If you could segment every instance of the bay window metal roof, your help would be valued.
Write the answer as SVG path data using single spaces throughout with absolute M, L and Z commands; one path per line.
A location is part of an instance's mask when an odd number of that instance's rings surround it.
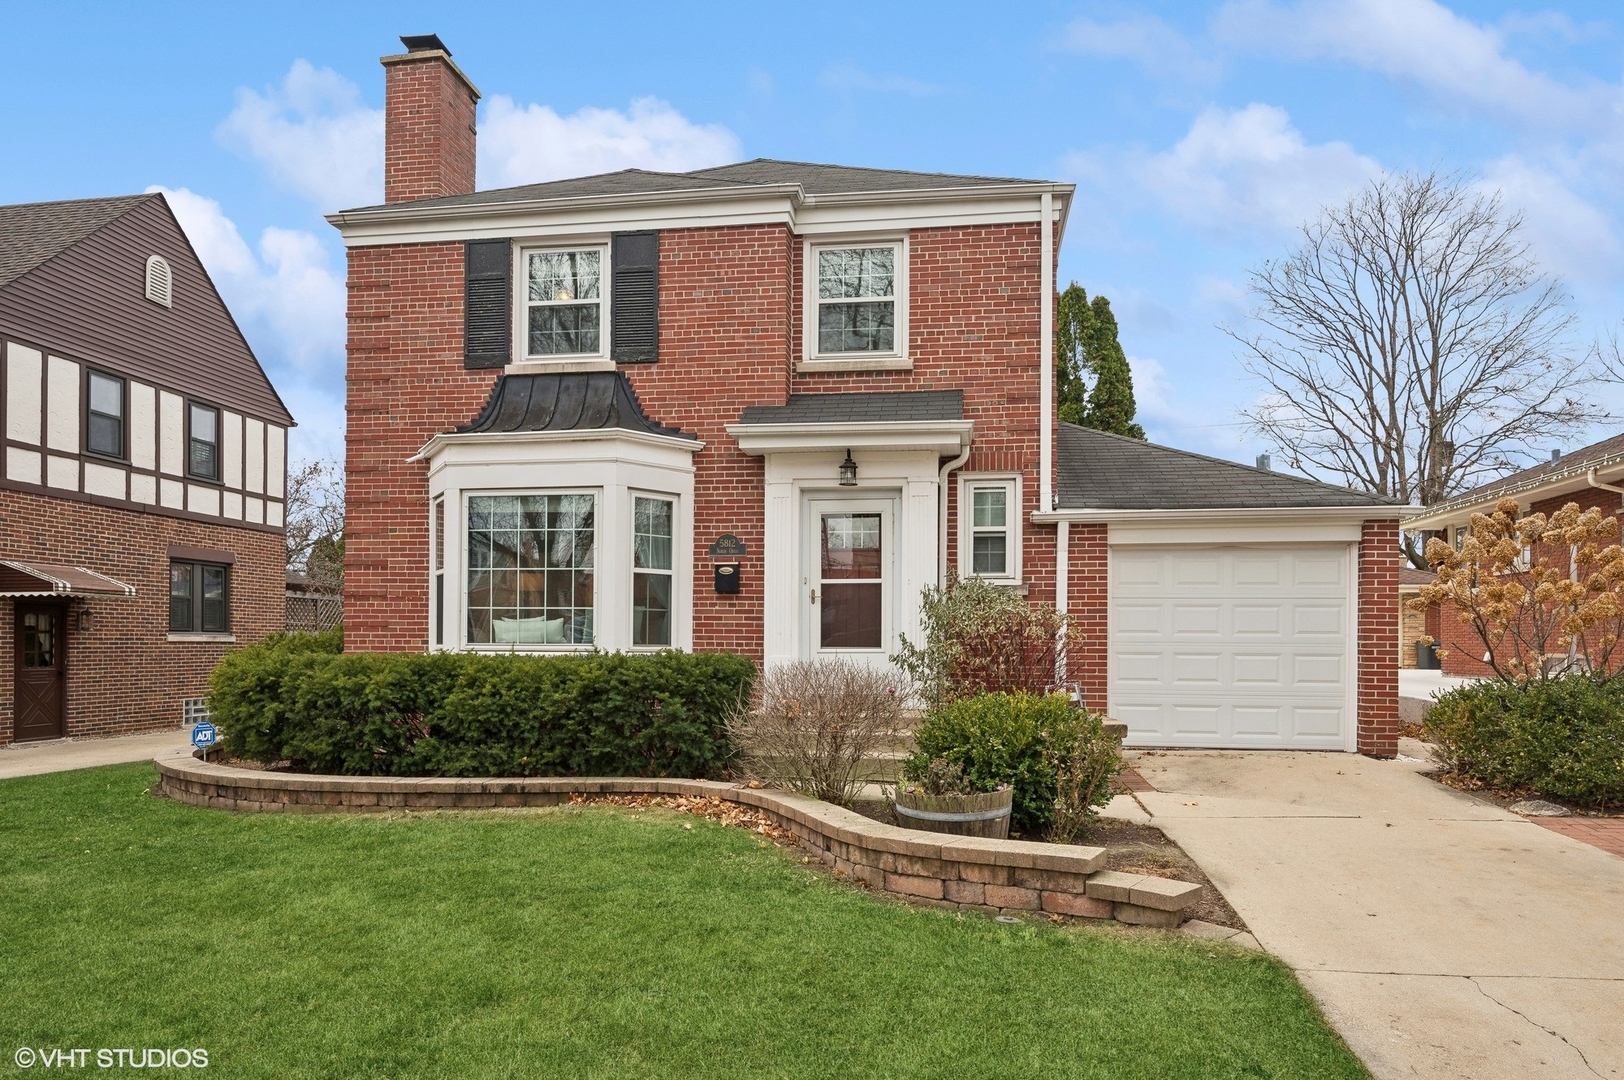
M 616 429 L 691 440 L 697 436 L 653 421 L 644 411 L 626 375 L 620 371 L 508 374 L 500 375 L 482 411 L 471 423 L 458 427 L 455 434 L 479 434 L 575 431 Z

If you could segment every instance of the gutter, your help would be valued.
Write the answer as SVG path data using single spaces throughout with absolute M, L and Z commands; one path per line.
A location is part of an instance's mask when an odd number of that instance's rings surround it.
M 1604 490 L 1624 495 L 1624 488 L 1601 482 L 1598 478 L 1598 469 L 1590 468 L 1587 473 L 1586 478 L 1588 484 L 1591 488 Z
M 1034 524 L 1081 523 L 1146 523 L 1175 522 L 1196 524 L 1227 520 L 1244 521 L 1289 518 L 1295 522 L 1345 522 L 1396 518 L 1419 507 L 1367 505 L 1336 507 L 1268 507 L 1173 509 L 1067 508 L 1034 512 L 1030 519 Z
M 1521 502 L 1536 502 L 1544 493 L 1557 494 L 1564 487 L 1583 481 L 1589 486 L 1610 490 L 1618 490 L 1593 478 L 1624 465 L 1624 455 L 1615 455 L 1589 464 L 1471 498 L 1470 493 L 1431 507 L 1417 508 L 1428 512 L 1403 520 L 1402 527 L 1407 530 L 1431 530 L 1454 522 L 1468 520 L 1472 513 L 1482 512 L 1504 498 L 1513 498 Z

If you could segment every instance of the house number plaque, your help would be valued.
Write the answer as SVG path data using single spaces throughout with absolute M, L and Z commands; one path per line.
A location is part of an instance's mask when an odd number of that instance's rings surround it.
M 739 592 L 741 577 L 739 561 L 746 553 L 746 545 L 735 535 L 728 533 L 721 536 L 708 548 L 713 562 L 714 590 L 720 594 L 734 594 Z

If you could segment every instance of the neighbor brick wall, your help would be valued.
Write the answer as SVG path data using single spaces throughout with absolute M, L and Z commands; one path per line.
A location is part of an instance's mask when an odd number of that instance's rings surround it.
M 219 643 L 168 642 L 169 544 L 231 551 L 237 558 L 230 577 L 231 628 L 239 647 L 283 629 L 286 545 L 281 532 L 213 524 L 0 488 L 0 558 L 79 565 L 135 587 L 137 596 L 67 601 L 67 734 L 72 737 L 123 734 L 180 725 L 183 699 L 205 695 L 209 673 L 231 645 Z M 9 674 L 0 679 L 0 745 L 11 742 L 13 728 L 14 600 L 0 600 L 0 652 Z M 77 630 L 78 612 L 87 608 L 92 612 L 89 630 Z
M 1398 694 L 1398 580 L 1402 557 L 1398 542 L 1396 520 L 1373 520 L 1363 522 L 1358 556 L 1357 741 L 1359 752 L 1378 757 L 1395 756 L 1399 731 Z
M 475 114 L 478 94 L 441 53 L 432 52 L 384 58 L 386 90 L 384 201 L 388 203 L 471 193 L 475 186 L 476 150 Z

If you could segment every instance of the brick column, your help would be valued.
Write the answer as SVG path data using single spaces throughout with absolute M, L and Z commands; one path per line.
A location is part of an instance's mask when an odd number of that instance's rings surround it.
M 1108 546 L 1106 525 L 1074 523 L 1070 527 L 1068 584 L 1068 604 L 1074 622 L 1067 650 L 1067 668 L 1070 681 L 1078 683 L 1088 708 L 1104 711 L 1107 707 L 1108 594 Z
M 1358 599 L 1357 744 L 1359 752 L 1376 757 L 1391 757 L 1397 753 L 1399 725 L 1398 698 L 1398 577 L 1401 560 L 1396 520 L 1371 520 L 1363 522 L 1359 548 Z

